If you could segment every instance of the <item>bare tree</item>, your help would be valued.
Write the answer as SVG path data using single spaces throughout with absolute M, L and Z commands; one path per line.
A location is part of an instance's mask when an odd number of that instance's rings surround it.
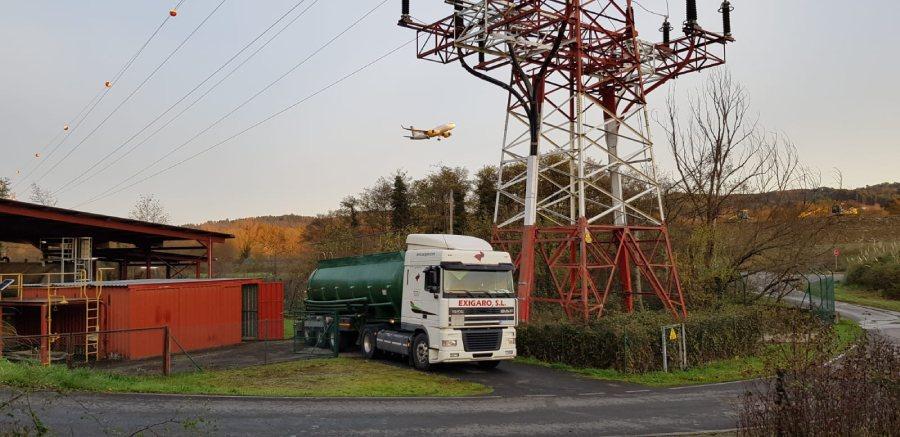
M 690 98 L 688 114 L 683 117 L 670 96 L 665 120 L 661 122 L 676 163 L 676 174 L 668 190 L 669 220 L 676 229 L 680 225 L 691 230 L 682 261 L 687 264 L 687 280 L 700 282 L 691 285 L 721 293 L 729 284 L 742 277 L 764 278 L 759 286 L 767 292 L 788 291 L 798 272 L 808 268 L 823 237 L 828 220 L 800 218 L 810 200 L 803 195 L 819 185 L 819 180 L 801 164 L 795 147 L 784 134 L 766 132 L 752 115 L 746 90 L 723 69 L 710 74 L 706 84 Z
M 57 200 L 50 191 L 44 189 L 35 183 L 30 184 L 30 191 L 29 200 L 33 203 L 53 207 L 57 206 L 58 202 Z
M 169 215 L 164 208 L 158 198 L 151 194 L 148 194 L 140 196 L 134 207 L 129 214 L 130 218 L 147 222 L 162 224 L 167 224 L 171 221 Z

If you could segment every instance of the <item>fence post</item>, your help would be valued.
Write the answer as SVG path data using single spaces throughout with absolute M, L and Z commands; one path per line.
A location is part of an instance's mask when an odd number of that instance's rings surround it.
M 70 331 L 67 336 L 66 355 L 66 363 L 68 368 L 73 368 L 73 360 L 72 355 L 74 350 L 73 341 L 73 335 Z
M 41 365 L 48 366 L 51 364 L 50 346 L 49 317 L 50 311 L 47 305 L 41 305 L 40 308 L 41 328 L 40 347 L 39 356 Z
M 164 376 L 169 376 L 171 372 L 170 333 L 169 327 L 167 325 L 163 327 L 163 354 L 162 371 Z
M 269 320 L 263 320 L 263 325 L 264 334 L 263 332 L 264 352 L 264 364 L 268 364 L 268 358 L 269 336 Z
M 663 361 L 663 371 L 668 374 L 667 349 L 667 344 L 665 336 L 666 327 L 662 327 L 661 330 L 662 353 Z

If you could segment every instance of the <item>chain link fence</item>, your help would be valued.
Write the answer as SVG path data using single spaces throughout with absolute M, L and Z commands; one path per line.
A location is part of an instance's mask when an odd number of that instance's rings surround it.
M 833 272 L 814 271 L 814 272 L 803 275 L 807 285 L 805 292 L 804 302 L 809 302 L 809 310 L 822 320 L 829 323 L 834 322 L 835 318 L 835 280 Z
M 293 353 L 306 357 L 320 358 L 337 357 L 341 348 L 340 317 L 338 311 L 301 311 L 295 317 L 293 343 Z
M 44 335 L 14 335 L 0 337 L 2 357 L 12 362 L 66 366 L 70 368 L 90 368 L 123 374 L 140 375 L 181 373 L 188 372 L 232 369 L 306 359 L 337 357 L 340 346 L 339 315 L 330 312 L 308 313 L 304 312 L 276 319 L 255 321 L 251 330 L 246 323 L 204 327 L 202 331 L 186 329 L 175 330 L 165 326 L 159 327 L 92 332 L 65 333 Z M 224 345 L 219 347 L 197 347 L 202 344 L 208 344 L 208 335 L 222 335 L 219 339 Z
M 142 363 L 144 372 L 159 374 L 168 374 L 171 369 L 170 363 L 166 359 L 178 350 L 167 327 L 145 328 L 102 331 L 37 335 L 21 335 L 0 337 L 2 344 L 2 357 L 12 362 L 51 365 L 64 365 L 69 368 L 85 368 L 112 369 L 126 362 Z

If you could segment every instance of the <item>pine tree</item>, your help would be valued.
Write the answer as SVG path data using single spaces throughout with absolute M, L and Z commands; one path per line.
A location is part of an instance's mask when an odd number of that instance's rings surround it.
M 391 195 L 391 222 L 393 231 L 399 231 L 409 226 L 412 221 L 408 185 L 406 181 L 406 177 L 404 173 L 398 171 L 395 175 L 394 179 L 393 188 Z
M 490 166 L 485 166 L 478 171 L 475 176 L 474 186 L 475 206 L 475 215 L 478 220 L 492 220 L 493 216 L 496 199 L 498 173 L 496 167 Z

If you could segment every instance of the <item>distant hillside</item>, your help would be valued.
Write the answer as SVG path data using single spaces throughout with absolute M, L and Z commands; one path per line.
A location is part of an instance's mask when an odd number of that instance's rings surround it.
M 852 189 L 840 189 L 825 187 L 812 191 L 814 197 L 838 201 L 854 201 L 866 205 L 879 205 L 883 208 L 887 209 L 900 198 L 900 183 L 892 182 Z
M 189 224 L 184 226 L 195 228 L 199 228 L 209 230 L 229 229 L 238 228 L 250 222 L 263 223 L 283 227 L 306 227 L 315 217 L 304 216 L 293 214 L 286 214 L 288 215 L 247 217 L 243 218 L 231 219 L 213 220 L 198 224 Z

